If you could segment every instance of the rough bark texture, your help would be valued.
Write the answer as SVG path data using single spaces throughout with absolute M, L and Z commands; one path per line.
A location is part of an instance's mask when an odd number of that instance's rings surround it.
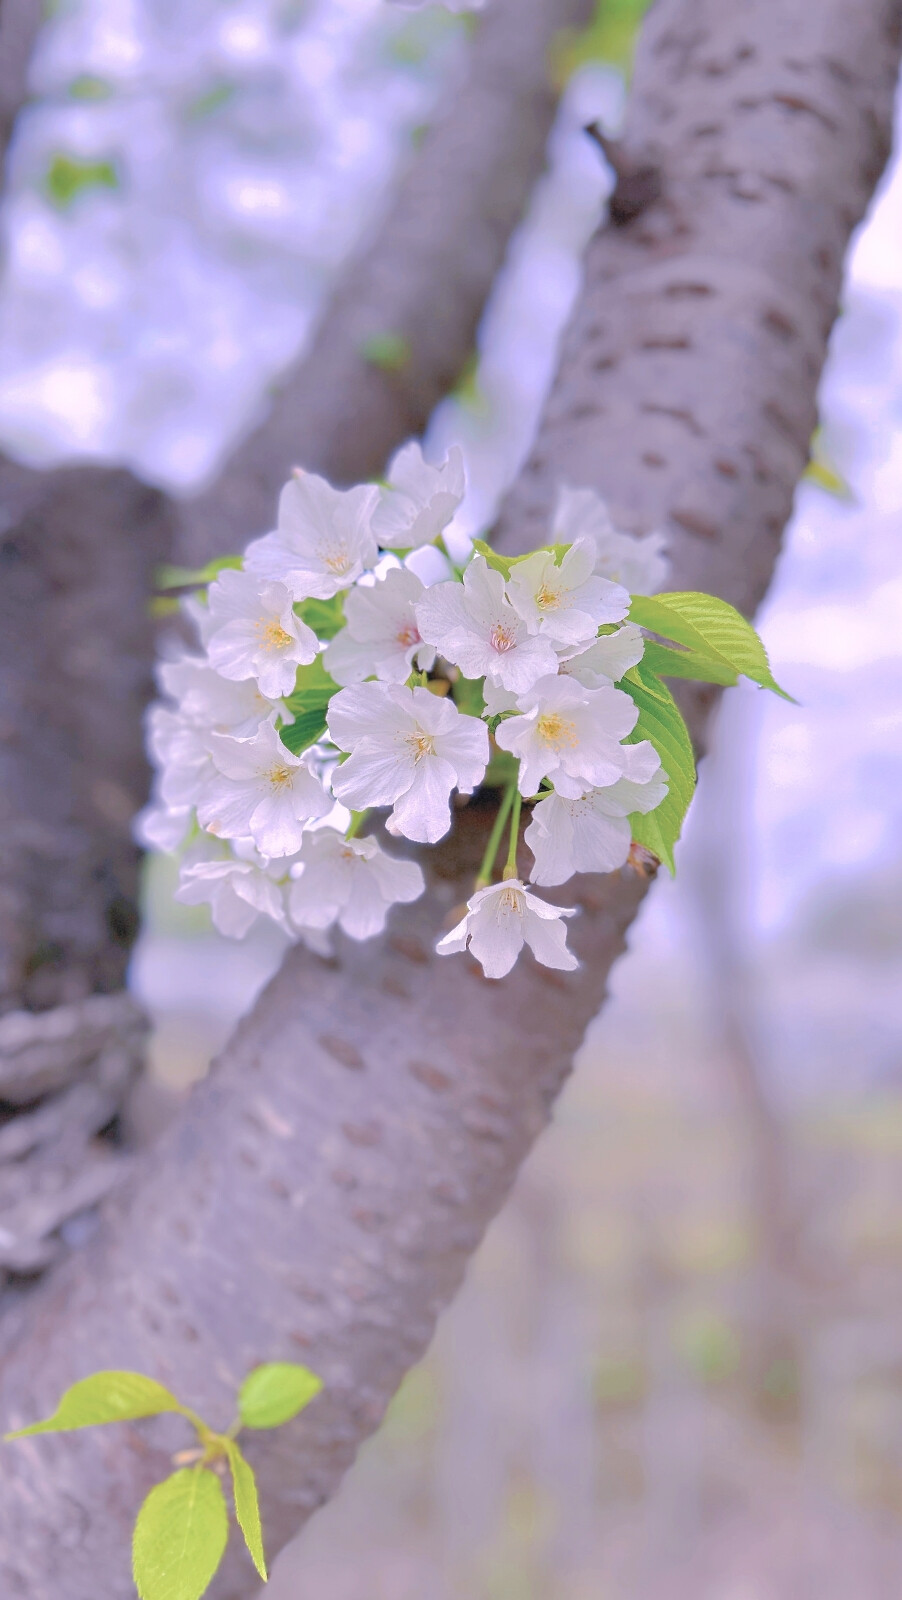
M 44 14 L 41 0 L 0 0 L 0 168 L 3 162 L 15 120 L 26 98 L 28 70 L 33 48 Z
M 121 988 L 136 927 L 138 853 L 131 840 L 131 819 L 148 792 L 140 717 L 152 691 L 153 636 L 146 608 L 153 566 L 171 553 L 179 511 L 128 473 L 86 467 L 39 474 L 0 457 L 0 1013 L 17 1007 L 0 1039 L 0 1123 L 15 1116 L 0 1132 L 0 1271 L 33 1272 L 56 1258 L 63 1237 L 86 1232 L 86 1209 L 117 1180 L 121 1166 L 94 1136 L 114 1119 L 140 1062 L 142 1018 Z M 240 542 L 267 519 L 311 417 L 355 418 L 353 429 L 335 427 L 346 473 L 357 478 L 380 468 L 461 369 L 499 260 L 541 164 L 555 100 L 547 69 L 548 46 L 558 26 L 587 17 L 592 0 L 495 0 L 470 52 L 453 100 L 468 109 L 463 124 L 446 113 L 415 159 L 389 216 L 346 280 L 310 360 L 295 371 L 266 423 L 239 452 L 204 500 L 184 513 L 189 530 L 204 520 L 211 553 Z M 350 302 L 368 306 L 370 317 L 395 315 L 387 289 L 403 266 L 407 298 L 420 309 L 403 325 L 412 353 L 404 373 L 388 377 L 366 366 L 353 343 L 340 344 Z M 29 55 L 43 12 L 38 0 L 3 0 L 0 12 L 0 155 L 26 96 Z M 33 1072 L 28 1108 L 3 1085 L 19 1080 L 21 1061 L 46 1062 L 50 1050 L 53 1083 L 41 1085 Z M 434 227 L 443 186 L 451 194 L 453 226 Z M 432 298 L 451 309 L 431 324 L 424 310 Z M 368 409 L 354 406 L 369 373 Z M 101 998 L 119 990 L 114 1006 Z
M 587 879 L 574 886 L 583 910 L 571 937 L 584 965 L 567 976 L 524 965 L 500 985 L 487 984 L 467 962 L 432 957 L 433 938 L 460 898 L 487 821 L 478 805 L 461 814 L 455 838 L 438 858 L 430 897 L 397 917 L 386 943 L 342 950 L 333 965 L 293 952 L 97 1244 L 7 1325 L 1 1408 L 7 1422 L 48 1412 L 66 1383 L 103 1364 L 141 1367 L 170 1383 L 217 1424 L 229 1421 L 233 1385 L 259 1359 L 304 1358 L 324 1375 L 328 1391 L 295 1425 L 251 1441 L 271 1554 L 332 1490 L 408 1366 L 416 1359 L 547 1116 L 642 895 L 635 876 Z M 586 284 L 533 461 L 502 515 L 501 536 L 509 549 L 544 537 L 546 511 L 561 480 L 598 486 L 635 529 L 666 522 L 673 535 L 674 585 L 709 587 L 751 612 L 769 579 L 814 418 L 815 387 L 838 294 L 842 251 L 885 159 L 899 46 L 899 0 L 735 0 L 658 0 L 643 38 L 626 141 L 639 164 L 652 154 L 662 167 L 661 198 L 624 228 L 605 231 L 590 248 Z M 173 1432 L 160 1426 L 30 1442 L 9 1453 L 0 1508 L 0 1589 L 13 1600 L 56 1600 L 64 1570 L 67 1600 L 118 1600 L 130 1593 L 127 1528 L 142 1493 L 167 1467 Z M 249 1565 L 236 1546 L 211 1595 L 236 1600 L 253 1586 Z
M 330 301 L 310 349 L 285 378 L 262 425 L 237 449 L 212 489 L 184 508 L 183 559 L 201 563 L 227 549 L 237 549 L 272 525 L 278 492 L 294 465 L 302 465 L 338 483 L 358 482 L 381 474 L 391 453 L 408 437 L 421 433 L 435 405 L 455 384 L 473 347 L 478 322 L 513 230 L 520 219 L 543 158 L 557 99 L 550 72 L 550 45 L 562 28 L 587 23 L 596 0 L 495 0 L 479 21 L 464 69 L 406 171 L 376 232 L 351 264 Z M 370 340 L 394 339 L 405 357 L 392 369 L 366 358 Z

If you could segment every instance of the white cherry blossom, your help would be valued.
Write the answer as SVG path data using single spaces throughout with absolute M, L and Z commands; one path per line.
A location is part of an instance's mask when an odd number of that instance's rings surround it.
M 414 441 L 404 446 L 394 457 L 389 467 L 387 487 L 382 490 L 380 502 L 373 516 L 373 530 L 381 546 L 396 549 L 411 549 L 430 544 L 443 532 L 457 511 L 466 489 L 466 478 L 462 453 L 459 446 L 452 446 L 444 462 L 437 467 L 426 462 L 419 444 Z
M 627 615 L 630 602 L 629 592 L 618 584 L 593 574 L 597 555 L 594 541 L 587 536 L 575 541 L 559 562 L 552 551 L 538 551 L 513 565 L 507 583 L 507 594 L 516 611 L 526 621 L 531 633 L 541 633 L 558 646 L 572 646 L 595 638 L 601 625 L 619 622 Z
M 571 543 L 583 537 L 591 537 L 596 549 L 595 573 L 620 584 L 631 594 L 649 594 L 658 590 L 667 578 L 670 563 L 665 553 L 665 538 L 661 532 L 653 532 L 639 538 L 616 528 L 604 499 L 593 490 L 562 488 L 559 492 L 553 523 L 553 542 Z
M 177 809 L 191 808 L 204 796 L 208 782 L 217 774 L 211 758 L 209 742 L 212 733 L 208 727 L 191 722 L 178 711 L 157 703 L 149 709 L 146 722 L 148 750 L 158 770 L 156 788 L 158 797 L 165 805 Z
M 550 640 L 540 635 L 531 635 L 526 622 L 517 613 L 507 596 L 504 575 L 489 566 L 485 558 L 476 554 L 467 566 L 462 582 L 439 583 L 426 591 L 416 610 L 421 635 L 469 679 L 484 678 L 518 695 L 542 677 L 557 670 L 557 658 Z
M 329 599 L 375 565 L 379 553 L 370 523 L 380 495 L 376 485 L 359 486 L 346 491 L 337 490 L 321 477 L 297 469 L 280 495 L 277 530 L 248 544 L 245 557 L 246 569 L 262 578 L 285 583 L 295 601 L 311 598 Z
M 441 698 L 424 689 L 370 682 L 341 690 L 328 704 L 328 732 L 335 745 L 352 754 L 333 774 L 332 785 L 335 796 L 353 810 L 392 805 L 388 827 L 418 842 L 435 843 L 450 827 L 450 794 L 456 788 L 467 794 L 482 780 L 489 755 L 487 728 L 480 720 L 461 714 L 450 698 Z
M 426 591 L 420 579 L 405 568 L 392 568 L 376 584 L 355 586 L 348 592 L 343 606 L 347 626 L 335 636 L 324 653 L 324 666 L 338 684 L 347 686 L 374 676 L 384 681 L 405 683 L 414 667 L 427 672 L 434 664 L 435 648 L 421 640 L 415 609 L 416 604 Z
M 160 688 L 177 703 L 178 712 L 185 721 L 211 731 L 226 732 L 237 738 L 251 737 L 264 719 L 272 719 L 275 713 L 286 714 L 281 699 L 267 699 L 253 680 L 230 681 L 210 666 L 206 657 L 198 655 L 183 655 L 173 660 L 162 662 L 156 671 Z
M 559 671 L 570 676 L 590 689 L 618 683 L 629 669 L 640 661 L 644 652 L 644 636 L 637 624 L 627 623 L 612 633 L 603 635 L 581 650 L 564 652 Z
M 590 872 L 605 873 L 617 870 L 626 863 L 631 845 L 630 814 L 652 811 L 667 794 L 667 783 L 660 770 L 643 784 L 624 778 L 607 787 L 592 789 L 575 799 L 553 792 L 537 803 L 524 837 L 535 858 L 530 880 L 543 887 L 563 884 L 575 873 Z
M 288 896 L 290 918 L 298 928 L 326 929 L 336 923 L 350 938 L 364 940 L 383 932 L 389 908 L 395 903 L 408 903 L 420 897 L 426 884 L 418 864 L 390 857 L 372 837 L 347 840 L 342 834 L 328 827 L 309 834 L 302 845 L 299 867 L 295 868 Z
M 478 890 L 468 902 L 466 916 L 437 945 L 437 953 L 444 955 L 469 950 L 482 966 L 487 978 L 500 979 L 511 971 L 524 944 L 528 945 L 540 964 L 561 970 L 574 970 L 579 963 L 566 946 L 566 930 L 562 919 L 575 915 L 575 908 L 564 908 L 549 904 L 530 892 L 519 880 L 511 879 Z
M 311 664 L 319 650 L 316 634 L 294 613 L 292 595 L 284 583 L 262 580 L 249 572 L 225 569 L 207 592 L 210 621 L 206 639 L 209 664 L 225 679 L 236 681 L 255 679 L 263 696 L 275 699 L 292 693 L 298 666 Z
M 282 860 L 275 866 L 257 852 L 245 850 L 243 860 L 233 855 L 217 859 L 197 860 L 183 863 L 180 873 L 180 883 L 175 895 L 176 900 L 187 905 L 209 904 L 214 925 L 220 933 L 233 938 L 243 938 L 262 913 L 282 927 L 286 927 L 284 892 L 276 877 L 285 878 L 286 865 Z
M 634 728 L 639 712 L 631 696 L 611 687 L 590 690 L 566 675 L 543 679 L 518 699 L 521 714 L 500 722 L 495 734 L 496 743 L 520 760 L 519 788 L 525 797 L 536 793 L 543 778 L 551 778 L 557 791 L 575 799 L 590 787 L 605 787 L 625 776 L 642 783 L 657 770 L 658 756 L 648 740 L 630 746 L 620 743 Z
M 300 847 L 306 821 L 328 814 L 332 801 L 311 769 L 309 752 L 299 759 L 287 749 L 272 723 L 264 723 L 251 740 L 238 740 L 214 733 L 210 738 L 210 750 L 216 773 L 207 783 L 198 806 L 199 822 L 208 832 L 219 838 L 241 838 L 250 836 L 260 853 L 274 858 L 294 854 Z

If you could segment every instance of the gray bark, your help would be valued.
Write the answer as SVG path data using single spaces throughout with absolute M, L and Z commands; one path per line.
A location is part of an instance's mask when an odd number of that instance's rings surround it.
M 494 0 L 477 26 L 462 77 L 453 84 L 434 122 L 411 160 L 377 229 L 350 264 L 331 299 L 310 348 L 284 379 L 260 427 L 236 450 L 212 488 L 184 508 L 182 558 L 199 563 L 243 544 L 272 525 L 278 493 L 294 465 L 301 465 L 343 485 L 379 476 L 399 443 L 422 432 L 436 403 L 454 386 L 472 350 L 482 310 L 542 163 L 557 100 L 549 65 L 551 43 L 562 28 L 588 23 L 596 0 Z M 399 340 L 408 357 L 389 371 L 365 356 L 369 340 L 387 336 Z
M 216 1425 L 229 1422 L 234 1385 L 256 1361 L 304 1359 L 324 1376 L 328 1390 L 294 1425 L 251 1441 L 271 1555 L 331 1492 L 430 1332 L 547 1116 L 644 892 L 634 875 L 579 880 L 562 893 L 583 908 L 571 936 L 583 966 L 568 976 L 524 964 L 501 984 L 487 984 L 468 960 L 434 958 L 433 942 L 464 895 L 491 812 L 488 802 L 460 812 L 454 838 L 432 857 L 429 897 L 395 917 L 390 938 L 372 947 L 344 946 L 333 964 L 294 951 L 94 1246 L 6 1325 L 1 1414 L 9 1424 L 49 1412 L 64 1385 L 102 1365 L 137 1366 L 171 1384 Z M 674 585 L 708 587 L 751 613 L 769 579 L 814 420 L 816 385 L 837 303 L 843 250 L 885 161 L 900 46 L 899 0 L 742 0 L 658 0 L 642 38 L 625 150 L 661 166 L 661 197 L 626 227 L 604 230 L 589 249 L 584 292 L 564 347 L 562 366 L 531 462 L 503 511 L 499 535 L 508 549 L 541 539 L 558 482 L 596 485 L 637 531 L 666 522 L 673 536 Z M 32 1442 L 8 1453 L 0 1515 L 2 1591 L 13 1600 L 55 1600 L 63 1569 L 68 1600 L 118 1600 L 128 1594 L 128 1526 L 143 1493 L 167 1469 L 173 1438 L 136 1428 Z M 212 1595 L 235 1600 L 252 1586 L 250 1569 L 236 1544 Z M 691 706 L 696 732 L 703 732 L 704 693 Z
M 14 1009 L 9 1073 L 0 1031 L 0 1112 L 22 1102 L 3 1088 L 23 1051 L 41 1059 L 48 1027 L 54 1030 L 54 1082 L 33 1092 L 50 1098 L 22 1124 L 27 1154 L 0 1155 L 0 1273 L 33 1271 L 55 1259 L 72 1218 L 78 1218 L 72 1238 L 85 1232 L 87 1208 L 117 1180 L 122 1166 L 95 1134 L 115 1119 L 139 1064 L 142 1018 L 121 987 L 138 922 L 138 854 L 130 824 L 148 789 L 140 719 L 152 692 L 153 634 L 147 610 L 153 567 L 171 553 L 177 527 L 206 529 L 209 556 L 264 526 L 312 415 L 355 419 L 353 428 L 334 426 L 345 474 L 359 478 L 382 468 L 385 458 L 425 416 L 463 364 L 499 261 L 540 166 L 556 99 L 546 70 L 549 43 L 559 25 L 588 15 L 591 0 L 494 0 L 464 65 L 463 77 L 410 169 L 386 220 L 353 268 L 326 317 L 309 362 L 295 368 L 269 418 L 241 449 L 203 500 L 182 511 L 126 472 L 79 466 L 41 474 L 0 458 L 0 1013 Z M 0 154 L 27 93 L 28 61 L 42 12 L 37 0 L 3 0 L 0 16 Z M 412 355 L 403 373 L 389 378 L 365 365 L 343 323 L 364 308 L 371 319 L 394 317 L 395 303 L 386 291 L 403 261 L 407 302 L 418 311 L 402 324 Z M 118 1040 L 96 1028 L 86 998 L 117 992 Z M 445 208 L 434 240 L 436 195 Z
M 43 19 L 43 8 L 40 0 L 0 0 L 0 170 L 3 165 L 7 148 L 15 121 L 27 97 L 28 71 L 34 44 Z

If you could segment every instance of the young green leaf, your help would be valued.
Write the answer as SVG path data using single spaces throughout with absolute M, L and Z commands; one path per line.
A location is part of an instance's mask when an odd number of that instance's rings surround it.
M 165 1387 L 139 1373 L 113 1370 L 99 1372 L 74 1384 L 64 1393 L 54 1414 L 50 1417 L 6 1435 L 8 1441 L 32 1435 L 78 1429 L 101 1424 L 133 1420 L 168 1412 L 185 1412 L 180 1403 Z
M 485 541 L 477 539 L 473 543 L 474 550 L 484 557 L 490 567 L 500 572 L 506 579 L 510 577 L 512 561 L 500 555 L 489 545 Z
M 234 1440 L 227 1440 L 227 1449 L 232 1478 L 233 1491 L 237 1521 L 243 1533 L 247 1547 L 259 1575 L 266 1582 L 268 1577 L 266 1566 L 256 1481 L 253 1470 Z
M 723 667 L 728 667 L 785 698 L 790 699 L 773 678 L 764 646 L 754 629 L 735 608 L 717 597 L 695 592 L 676 592 L 645 596 L 632 596 L 629 616 L 631 620 L 649 631 L 688 647 Z
M 296 717 L 314 710 L 325 709 L 331 698 L 340 687 L 324 668 L 322 656 L 318 655 L 310 665 L 299 667 L 295 687 L 285 701 L 289 709 Z
M 161 565 L 157 570 L 155 576 L 155 586 L 158 591 L 201 587 L 213 582 L 220 572 L 226 569 L 239 569 L 243 564 L 243 557 L 239 555 L 218 557 L 201 569 L 192 569 L 166 564 Z
M 664 800 L 649 814 L 632 814 L 630 821 L 634 840 L 651 851 L 666 864 L 672 875 L 675 871 L 673 848 L 680 835 L 683 821 L 695 788 L 696 777 L 694 757 L 690 737 L 682 716 L 670 692 L 643 661 L 628 671 L 620 685 L 631 695 L 640 710 L 637 724 L 628 742 L 635 743 L 648 738 L 658 752 L 668 781 L 668 792 Z
M 344 594 L 340 592 L 327 600 L 311 598 L 295 604 L 294 610 L 322 640 L 331 640 L 344 625 Z
M 684 648 L 679 649 L 648 639 L 645 643 L 643 660 L 658 676 L 697 680 L 727 686 L 735 685 L 739 675 L 735 669 L 695 650 Z
M 293 723 L 280 728 L 280 737 L 288 749 L 297 755 L 321 738 L 326 728 L 326 720 L 322 709 L 313 709 L 298 716 Z
M 306 1367 L 291 1363 L 268 1363 L 255 1368 L 243 1382 L 239 1394 L 239 1414 L 243 1426 L 259 1429 L 276 1427 L 288 1421 L 304 1408 L 323 1389 L 322 1381 Z
M 177 1471 L 148 1494 L 138 1514 L 133 1537 L 133 1576 L 141 1600 L 201 1600 L 219 1566 L 228 1540 L 228 1515 L 220 1479 L 212 1472 L 200 1466 Z

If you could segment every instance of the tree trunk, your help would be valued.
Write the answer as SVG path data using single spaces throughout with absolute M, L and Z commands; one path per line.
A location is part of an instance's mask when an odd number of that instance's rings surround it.
M 0 1285 L 9 1273 L 33 1273 L 57 1259 L 65 1237 L 82 1237 L 91 1225 L 86 1210 L 118 1180 L 123 1166 L 97 1132 L 114 1122 L 141 1061 L 146 1022 L 124 989 L 126 965 L 138 926 L 138 852 L 131 838 L 131 819 L 146 797 L 148 781 L 141 722 L 152 691 L 153 634 L 147 607 L 153 568 L 183 541 L 187 558 L 205 559 L 265 526 L 311 419 L 356 417 L 354 428 L 334 426 L 345 474 L 358 478 L 382 469 L 386 455 L 420 425 L 465 361 L 501 256 L 541 164 L 555 101 L 548 71 L 548 46 L 558 26 L 586 18 L 592 0 L 493 0 L 446 108 L 407 173 L 388 216 L 349 274 L 326 316 L 310 359 L 296 365 L 268 420 L 236 454 L 210 492 L 191 506 L 177 507 L 124 471 L 79 466 L 41 474 L 0 458 L 0 733 L 0 1121 Z M 26 95 L 29 56 L 42 12 L 37 0 L 4 0 L 0 17 L 0 153 Z M 354 313 L 385 329 L 397 306 L 388 289 L 402 272 L 406 287 L 404 333 L 411 351 L 403 371 L 391 376 L 367 366 L 344 322 Z M 424 304 L 434 296 L 447 311 L 428 322 Z M 438 228 L 426 197 L 445 196 Z
M 572 937 L 583 966 L 571 976 L 523 965 L 499 985 L 485 982 L 471 963 L 434 959 L 432 944 L 465 892 L 492 808 L 478 802 L 460 814 L 454 839 L 432 855 L 429 897 L 395 917 L 390 938 L 372 947 L 345 946 L 332 964 L 294 950 L 94 1247 L 69 1265 L 6 1326 L 2 1406 L 7 1424 L 47 1413 L 65 1384 L 102 1365 L 138 1367 L 169 1383 L 216 1425 L 229 1422 L 235 1383 L 254 1362 L 282 1357 L 306 1360 L 326 1378 L 327 1393 L 293 1425 L 251 1441 L 271 1555 L 331 1492 L 410 1364 L 423 1353 L 436 1320 L 547 1117 L 585 1027 L 596 1012 L 644 886 L 632 875 L 580 880 L 563 893 L 583 907 Z M 642 38 L 624 151 L 632 166 L 660 165 L 660 197 L 623 226 L 604 229 L 589 249 L 585 286 L 535 452 L 500 519 L 506 549 L 542 539 L 557 483 L 593 484 L 637 531 L 666 522 L 673 536 L 674 587 L 708 587 L 750 613 L 766 587 L 814 421 L 816 385 L 836 307 L 843 251 L 886 158 L 899 45 L 899 0 L 751 0 L 726 8 L 717 0 L 658 0 Z M 67 1600 L 118 1600 L 130 1593 L 127 1546 L 133 1512 L 182 1435 L 162 1425 L 35 1441 L 9 1451 L 0 1514 L 2 1592 L 13 1600 L 55 1600 L 64 1569 Z M 249 1566 L 236 1545 L 211 1595 L 236 1600 L 253 1585 Z M 703 727 L 703 692 L 691 707 L 697 731 Z

